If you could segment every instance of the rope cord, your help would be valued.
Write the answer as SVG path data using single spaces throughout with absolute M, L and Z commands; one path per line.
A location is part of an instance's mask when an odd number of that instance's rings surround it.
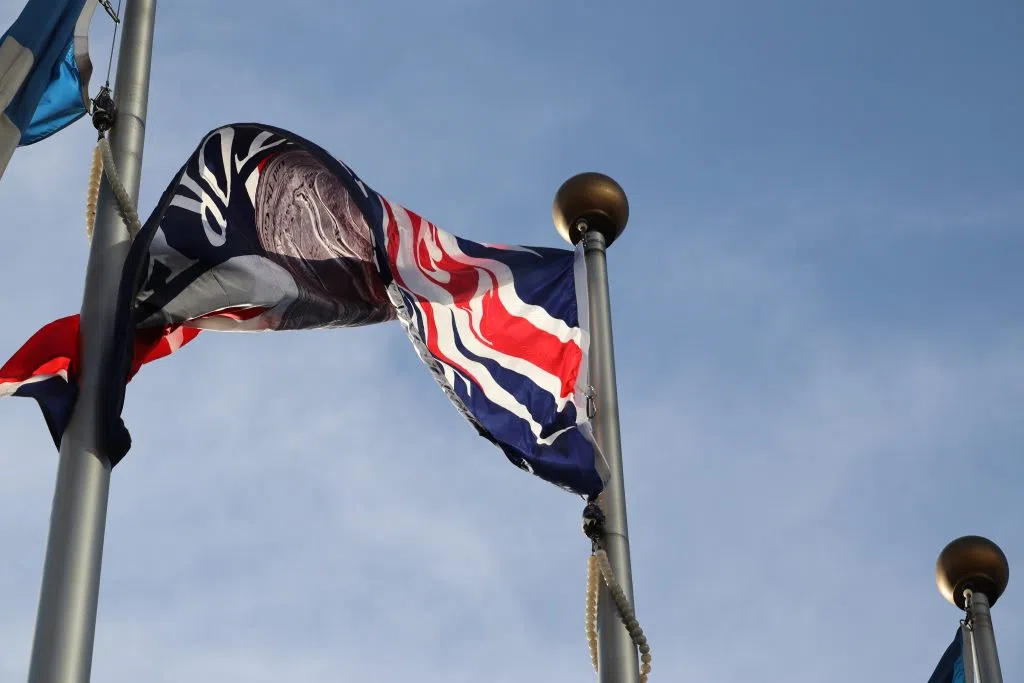
M 104 174 L 110 186 L 116 201 L 119 213 L 124 221 L 132 240 L 141 229 L 141 223 L 133 202 L 127 191 L 122 184 L 118 175 L 109 143 L 104 135 L 97 143 L 102 155 Z
M 597 612 L 599 591 L 600 571 L 596 555 L 592 553 L 588 558 L 588 566 L 585 627 L 589 652 L 594 671 L 598 672 L 597 627 Z
M 118 0 L 118 6 L 116 12 L 109 0 L 98 0 L 114 23 L 108 59 L 108 66 L 104 84 L 97 95 L 90 103 L 89 113 L 98 132 L 97 146 L 93 149 L 92 162 L 88 180 L 85 218 L 87 239 L 91 241 L 94 232 L 101 181 L 105 171 L 118 205 L 119 211 L 133 236 L 138 232 L 138 218 L 131 201 L 120 182 L 105 135 L 114 124 L 116 106 L 110 94 L 110 79 L 113 58 L 120 21 L 122 0 Z
M 114 29 L 112 35 L 111 45 L 108 60 L 108 67 L 105 80 L 106 87 L 109 87 L 112 67 L 113 52 L 114 52 L 118 30 L 120 23 L 120 16 L 122 0 L 118 0 L 118 6 L 116 12 L 113 9 L 109 0 L 100 0 L 100 2 L 114 23 Z
M 651 669 L 651 650 L 646 637 L 636 617 L 635 612 L 621 585 L 616 579 L 607 554 L 602 543 L 605 534 L 604 515 L 595 502 L 588 502 L 583 515 L 584 520 L 583 527 L 584 533 L 592 541 L 592 553 L 588 559 L 588 571 L 586 617 L 586 632 L 591 660 L 596 672 L 598 668 L 597 635 L 597 613 L 599 589 L 598 574 L 602 579 L 608 588 L 619 615 L 640 655 L 640 683 L 646 683 Z
M 103 169 L 103 159 L 101 150 L 98 143 L 93 151 L 92 158 L 92 163 L 88 183 L 86 209 L 85 213 L 86 233 L 88 240 L 91 241 L 95 223 L 98 199 Z
M 117 172 L 109 142 L 106 137 L 101 135 L 93 152 L 93 159 L 89 179 L 85 217 L 87 238 L 91 241 L 95 224 L 101 176 L 105 176 L 114 196 L 120 215 L 124 221 L 130 236 L 133 240 L 141 229 L 141 223 L 131 198 L 121 182 Z
M 134 203 L 121 182 L 106 133 L 112 128 L 116 120 L 116 105 L 107 86 L 103 86 L 93 101 L 92 114 L 93 123 L 98 132 L 97 145 L 94 152 L 87 193 L 86 218 L 86 233 L 90 240 L 94 231 L 101 176 L 105 176 L 113 194 L 118 210 L 132 240 L 142 228 Z

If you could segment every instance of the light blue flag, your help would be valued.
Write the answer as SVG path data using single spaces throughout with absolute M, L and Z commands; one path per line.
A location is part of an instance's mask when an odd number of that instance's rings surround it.
M 0 170 L 1 177 L 16 148 L 40 141 L 59 131 L 83 116 L 89 108 L 88 84 L 92 69 L 88 51 L 88 30 L 98 0 L 29 0 L 19 17 L 0 40 Z

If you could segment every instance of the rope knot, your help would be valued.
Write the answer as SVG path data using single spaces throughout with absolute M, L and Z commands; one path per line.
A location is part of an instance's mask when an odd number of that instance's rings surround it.
M 605 534 L 605 517 L 601 509 L 595 502 L 592 501 L 587 503 L 583 512 L 583 533 L 592 541 L 592 548 L 595 550 L 600 547 L 603 538 Z

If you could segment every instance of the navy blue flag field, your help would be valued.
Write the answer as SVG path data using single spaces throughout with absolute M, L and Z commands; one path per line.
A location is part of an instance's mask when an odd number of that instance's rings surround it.
M 947 648 L 927 683 L 974 683 L 966 682 L 965 673 L 964 655 L 967 650 L 964 646 L 963 627 L 957 630 L 953 640 Z
M 120 420 L 126 383 L 143 364 L 174 352 L 203 330 L 248 331 L 349 327 L 397 320 L 446 395 L 480 434 L 497 445 L 513 464 L 576 494 L 597 495 L 607 478 L 607 466 L 596 447 L 586 411 L 588 302 L 582 253 L 562 249 L 482 244 L 455 236 L 374 192 L 347 166 L 316 145 L 287 131 L 255 123 L 221 127 L 207 135 L 173 180 L 132 245 L 125 267 L 118 304 L 114 351 L 106 371 L 105 440 L 116 464 L 131 444 Z M 77 319 L 62 319 L 64 332 L 42 330 L 28 343 L 0 371 L 0 394 L 28 395 L 40 402 L 58 444 L 77 378 Z

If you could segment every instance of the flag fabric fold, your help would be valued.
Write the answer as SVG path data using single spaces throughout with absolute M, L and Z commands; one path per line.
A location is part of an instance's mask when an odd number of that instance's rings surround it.
M 451 234 L 373 191 L 347 166 L 316 145 L 288 131 L 260 124 L 235 124 L 210 132 L 171 182 L 133 244 L 126 261 L 116 313 L 114 348 L 102 377 L 106 399 L 101 407 L 101 427 L 115 461 L 124 455 L 118 436 L 126 382 L 143 364 L 158 357 L 139 339 L 167 341 L 164 356 L 204 331 L 252 331 L 350 327 L 397 320 L 445 394 L 480 434 L 498 446 L 513 464 L 576 494 L 597 495 L 607 477 L 607 466 L 596 447 L 586 411 L 588 333 L 586 327 L 587 298 L 582 252 L 548 248 L 481 244 Z M 34 376 L 49 378 L 73 391 L 74 361 L 55 377 L 45 352 L 36 351 Z M 33 382 L 25 375 L 20 384 L 8 378 L 9 393 L 24 396 Z
M 88 31 L 98 0 L 29 0 L 19 17 L 0 40 L 0 164 L 1 177 L 16 147 L 38 142 L 63 129 L 86 114 L 89 106 L 88 85 L 92 70 L 88 47 Z
M 70 418 L 72 408 L 77 397 L 77 376 L 80 367 L 79 318 L 76 314 L 49 323 L 32 336 L 0 369 L 0 396 L 21 396 L 35 399 L 39 405 L 55 445 L 59 448 L 62 435 Z M 134 336 L 131 361 L 124 381 L 134 376 L 142 365 L 166 356 L 198 336 L 198 330 L 180 326 L 166 326 L 161 328 L 140 329 Z M 115 419 L 116 439 L 125 444 L 112 450 L 126 452 L 129 445 L 118 415 Z M 111 432 L 108 425 L 108 439 Z
M 971 670 L 970 662 L 965 660 L 965 656 L 970 657 L 969 639 L 965 645 L 965 627 L 961 626 L 957 631 L 953 640 L 947 648 L 927 683 L 974 683 L 973 678 L 968 678 L 965 672 Z

